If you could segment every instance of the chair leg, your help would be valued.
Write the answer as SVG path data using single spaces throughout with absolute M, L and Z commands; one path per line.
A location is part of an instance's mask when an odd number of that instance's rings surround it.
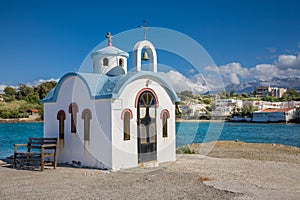
M 57 160 L 58 154 L 57 156 L 58 148 L 56 145 L 54 152 L 55 150 L 54 155 L 54 169 L 56 169 L 57 165 Z
M 45 170 L 44 169 L 44 148 L 41 148 L 41 171 Z
M 17 166 L 17 156 L 15 152 L 14 154 L 14 159 L 13 164 L 13 168 L 16 168 Z
M 31 149 L 29 147 L 27 153 L 26 166 L 29 166 L 30 161 L 31 157 L 30 159 L 31 155 L 30 153 Z
M 53 165 L 54 169 L 56 169 L 57 165 L 57 153 L 55 151 L 54 155 L 54 159 L 53 162 L 54 160 Z

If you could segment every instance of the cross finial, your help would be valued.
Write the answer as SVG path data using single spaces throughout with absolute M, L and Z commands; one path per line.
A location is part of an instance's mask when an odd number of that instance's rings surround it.
M 138 26 L 141 28 L 143 28 L 144 32 L 144 40 L 146 40 L 146 33 L 147 29 L 148 29 L 150 28 L 146 27 L 146 20 L 143 20 L 143 24 L 144 22 L 143 26 Z
M 112 37 L 110 32 L 107 32 L 106 37 L 108 40 L 108 46 L 112 46 L 112 38 L 111 40 Z

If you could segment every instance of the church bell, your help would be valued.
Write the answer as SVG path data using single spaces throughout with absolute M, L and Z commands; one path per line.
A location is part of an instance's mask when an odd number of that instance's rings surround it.
M 143 53 L 142 60 L 145 61 L 151 60 L 150 59 L 148 56 L 147 51 L 144 51 Z

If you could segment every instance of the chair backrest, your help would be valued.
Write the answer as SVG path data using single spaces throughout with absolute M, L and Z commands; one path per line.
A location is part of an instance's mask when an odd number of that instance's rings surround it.
M 41 148 L 42 145 L 47 144 L 58 144 L 58 139 L 56 138 L 29 138 L 28 141 L 28 146 L 30 146 L 30 148 Z

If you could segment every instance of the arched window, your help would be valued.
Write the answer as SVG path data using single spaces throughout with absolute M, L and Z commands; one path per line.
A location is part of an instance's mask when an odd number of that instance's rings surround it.
M 163 109 L 165 110 L 162 110 L 160 117 L 162 120 L 162 136 L 164 137 L 168 137 L 168 120 L 166 120 L 170 118 L 170 116 L 169 111 L 167 109 Z
M 60 139 L 64 139 L 64 122 L 66 118 L 65 112 L 62 110 L 60 110 L 57 114 L 57 119 L 59 122 L 59 137 Z
M 124 65 L 123 59 L 121 57 L 119 60 L 119 66 L 123 67 Z
M 83 116 L 81 116 L 84 121 L 84 141 L 89 141 L 90 139 L 90 120 L 92 119 L 92 115 L 90 110 L 89 109 L 85 109 L 84 111 L 83 109 L 82 115 Z
M 108 58 L 104 58 L 103 61 L 103 66 L 108 66 L 109 65 L 109 61 Z
M 123 120 L 123 138 L 124 142 L 126 140 L 130 140 L 130 119 L 134 118 L 133 117 L 132 111 L 130 109 L 127 109 L 123 110 L 123 111 L 121 115 L 121 119 Z
M 77 132 L 76 128 L 77 124 L 77 117 L 78 107 L 76 103 L 71 103 L 69 106 L 69 112 L 71 115 L 71 133 L 75 133 Z

